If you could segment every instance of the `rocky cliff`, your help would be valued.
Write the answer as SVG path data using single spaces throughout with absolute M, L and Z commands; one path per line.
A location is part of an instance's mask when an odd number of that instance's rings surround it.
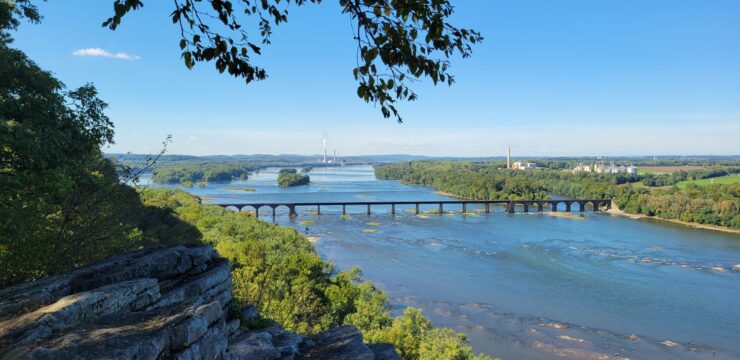
M 0 290 L 0 359 L 315 359 L 400 359 L 391 345 L 365 345 L 357 328 L 350 326 L 339 327 L 313 336 L 304 336 L 288 332 L 276 325 L 265 329 L 249 330 L 240 321 L 255 316 L 256 312 L 249 308 L 240 315 L 230 314 L 231 286 L 230 265 L 209 246 L 188 247 L 179 246 L 135 251 L 82 268 L 67 274 Z

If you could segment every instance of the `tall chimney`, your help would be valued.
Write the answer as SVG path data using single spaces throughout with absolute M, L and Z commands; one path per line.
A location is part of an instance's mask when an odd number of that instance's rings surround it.
M 327 163 L 327 140 L 325 135 L 322 142 L 324 152 L 323 161 L 325 163 Z
M 507 169 L 511 169 L 511 155 L 510 146 L 507 145 Z

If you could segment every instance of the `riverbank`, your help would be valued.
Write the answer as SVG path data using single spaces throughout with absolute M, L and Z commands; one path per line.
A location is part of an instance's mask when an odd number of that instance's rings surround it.
M 740 229 L 735 229 L 713 225 L 682 221 L 675 219 L 667 219 L 655 216 L 650 216 L 642 214 L 633 214 L 627 213 L 618 208 L 613 202 L 612 207 L 606 211 L 610 215 L 626 217 L 635 220 L 640 220 L 647 219 L 667 222 L 699 229 L 710 230 L 734 234 L 740 234 Z
M 434 191 L 435 194 L 440 195 L 454 197 L 462 199 L 471 200 L 478 200 L 473 198 L 459 195 L 452 193 L 441 191 Z
M 734 229 L 720 226 L 690 222 L 683 221 L 675 219 L 667 219 L 655 216 L 650 216 L 642 214 L 632 214 L 624 212 L 620 209 L 612 202 L 612 205 L 610 209 L 605 211 L 611 215 L 621 216 L 636 220 L 648 219 L 667 222 L 671 223 L 699 229 L 710 230 L 740 235 L 740 229 Z M 454 197 L 469 200 L 476 200 L 476 199 L 442 191 L 434 191 L 435 194 Z M 553 216 L 568 217 L 560 214 L 564 213 L 549 213 L 547 214 Z M 571 218 L 577 218 L 575 215 Z M 584 218 L 578 218 L 581 220 Z

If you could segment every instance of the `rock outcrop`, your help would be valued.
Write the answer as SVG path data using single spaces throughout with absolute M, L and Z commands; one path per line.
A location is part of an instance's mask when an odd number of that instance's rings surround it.
M 249 330 L 243 328 L 238 317 L 230 318 L 231 285 L 230 264 L 208 246 L 187 247 L 178 246 L 135 251 L 84 267 L 67 274 L 0 290 L 0 359 L 230 359 L 368 359 L 389 360 L 400 359 L 391 345 L 365 345 L 359 331 L 353 326 L 340 327 L 312 336 L 303 336 L 289 332 L 276 325 L 265 329 Z M 255 308 L 247 307 L 242 313 L 242 318 L 258 316 Z

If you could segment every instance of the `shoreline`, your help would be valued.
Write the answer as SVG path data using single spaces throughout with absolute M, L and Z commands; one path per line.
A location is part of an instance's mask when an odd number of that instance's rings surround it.
M 476 200 L 476 199 L 459 195 L 443 191 L 439 191 L 435 190 L 434 193 L 438 195 L 440 195 L 454 197 L 462 199 L 471 200 Z
M 689 227 L 697 229 L 708 230 L 740 235 L 740 229 L 734 229 L 715 225 L 703 224 L 692 222 L 688 222 L 675 219 L 667 219 L 655 216 L 650 216 L 642 214 L 630 214 L 625 212 L 620 209 L 612 202 L 612 207 L 604 212 L 613 216 L 620 216 L 629 218 L 635 220 L 641 220 L 646 219 L 666 222 Z M 442 191 L 435 191 L 435 194 L 460 198 L 470 200 L 475 200 L 475 199 L 454 194 Z
M 613 203 L 611 209 L 604 211 L 613 216 L 620 216 L 629 218 L 635 220 L 642 220 L 646 219 L 651 220 L 666 222 L 698 229 L 718 231 L 721 232 L 733 234 L 740 234 L 740 229 L 734 229 L 720 226 L 690 222 L 674 219 L 667 219 L 655 216 L 650 216 L 642 214 L 633 214 L 627 213 L 618 208 Z

